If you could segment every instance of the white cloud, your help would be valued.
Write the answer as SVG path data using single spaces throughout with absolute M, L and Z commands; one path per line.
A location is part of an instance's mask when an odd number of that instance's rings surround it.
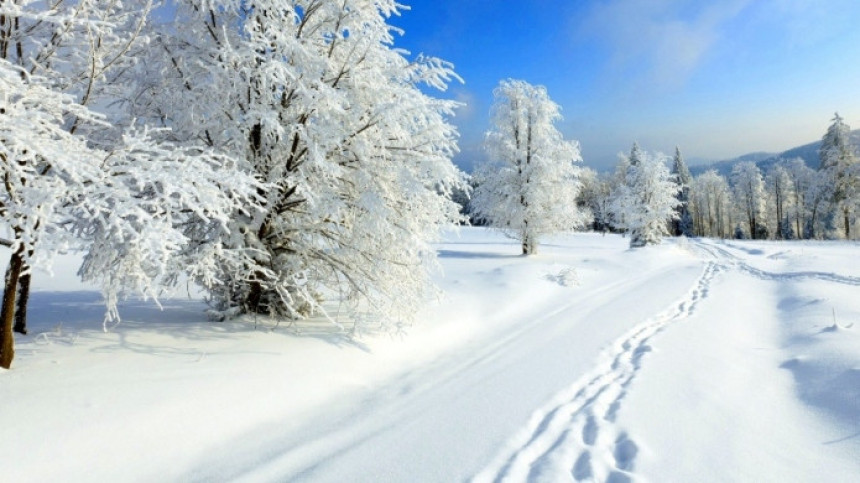
M 762 22 L 778 23 L 784 30 L 790 45 L 799 46 L 815 45 L 817 43 L 856 28 L 859 13 L 857 0 L 828 0 L 824 3 L 820 0 L 771 0 L 766 3 L 768 9 L 762 13 Z
M 479 102 L 477 96 L 471 91 L 461 87 L 456 87 L 452 89 L 454 96 L 454 100 L 462 104 L 457 111 L 457 118 L 465 123 L 474 121 L 479 114 Z
M 639 89 L 670 89 L 682 86 L 695 71 L 711 48 L 721 39 L 724 23 L 737 16 L 752 0 L 738 0 L 707 2 L 695 0 L 611 0 L 596 4 L 583 20 L 583 28 L 586 34 L 606 43 L 611 51 L 610 64 L 613 76 L 621 76 L 626 85 L 632 84 Z

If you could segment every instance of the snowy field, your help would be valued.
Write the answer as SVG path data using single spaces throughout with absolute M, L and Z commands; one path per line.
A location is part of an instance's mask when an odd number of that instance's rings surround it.
M 357 337 L 327 323 L 275 326 L 265 319 L 215 323 L 205 320 L 203 302 L 185 299 L 164 300 L 162 311 L 150 303 L 128 301 L 121 306 L 122 323 L 104 333 L 99 293 L 74 281 L 74 258 L 61 259 L 54 278 L 36 274 L 31 302 L 31 335 L 17 337 L 17 355 L 11 371 L 0 370 L 0 473 L 3 481 L 463 481 L 860 481 L 860 245 L 855 243 L 668 240 L 663 245 L 630 251 L 622 237 L 580 234 L 547 239 L 538 256 L 522 258 L 518 244 L 478 227 L 450 233 L 438 248 L 443 272 L 437 277 L 443 296 L 402 333 L 373 334 L 373 323 L 363 326 Z

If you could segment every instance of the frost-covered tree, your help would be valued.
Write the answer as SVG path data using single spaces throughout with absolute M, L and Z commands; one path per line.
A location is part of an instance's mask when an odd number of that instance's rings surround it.
M 808 215 L 806 195 L 815 175 L 815 171 L 808 167 L 802 158 L 795 158 L 784 162 L 784 168 L 788 178 L 791 201 L 791 215 L 794 225 L 794 232 L 798 238 L 804 237 L 804 229 Z
M 86 140 L 72 134 L 65 128 L 66 116 L 72 114 L 78 119 L 95 119 L 92 113 L 74 102 L 70 96 L 59 93 L 43 85 L 47 80 L 32 76 L 4 59 L 0 59 L 0 163 L 4 186 L 0 192 L 0 219 L 10 235 L 4 244 L 11 247 L 12 253 L 6 270 L 0 332 L 0 367 L 9 368 L 14 355 L 13 338 L 13 318 L 21 275 L 28 275 L 37 247 L 53 242 L 55 246 L 45 246 L 48 256 L 71 242 L 68 231 L 61 229 L 68 213 L 66 207 L 73 202 L 75 189 L 98 182 L 101 178 L 98 167 L 104 157 L 87 146 Z M 19 322 L 17 331 L 26 333 L 26 324 Z
M 401 33 L 387 22 L 401 7 L 393 0 L 178 0 L 175 22 L 162 26 L 150 56 L 143 60 L 141 70 L 160 73 L 161 84 L 142 89 L 136 100 L 136 113 L 176 128 L 170 133 L 178 143 L 203 142 L 236 160 L 243 170 L 269 185 L 261 212 L 233 218 L 227 227 L 232 249 L 243 256 L 221 260 L 211 293 L 218 317 L 253 312 L 296 319 L 324 312 L 323 301 L 333 300 L 387 314 L 391 320 L 410 316 L 427 292 L 435 252 L 430 245 L 442 225 L 459 220 L 458 206 L 450 200 L 450 189 L 461 184 L 461 175 L 450 161 L 457 148 L 457 132 L 448 120 L 457 104 L 427 95 L 430 89 L 443 89 L 455 75 L 450 64 L 428 56 L 409 57 L 394 45 L 394 35 Z
M 820 164 L 819 169 L 830 183 L 830 194 L 831 208 L 827 214 L 829 230 L 835 233 L 838 229 L 837 224 L 842 223 L 842 235 L 847 239 L 851 237 L 851 222 L 855 208 L 860 202 L 860 170 L 857 166 L 858 160 L 855 148 L 850 143 L 850 128 L 837 113 L 823 138 L 819 153 Z
M 625 225 L 624 215 L 625 209 L 619 205 L 626 201 L 622 198 L 627 180 L 627 175 L 631 165 L 630 158 L 632 157 L 619 152 L 617 156 L 617 162 L 615 168 L 608 178 L 609 188 L 609 222 L 613 229 L 626 233 L 627 229 Z M 634 150 L 638 149 L 638 144 L 634 144 Z
M 494 102 L 491 112 L 492 129 L 485 136 L 485 149 L 491 161 L 479 167 L 475 174 L 478 185 L 475 191 L 472 205 L 476 215 L 507 235 L 520 241 L 523 255 L 536 254 L 541 237 L 581 226 L 584 217 L 576 210 L 576 198 L 579 188 L 579 172 L 574 163 L 581 161 L 578 142 L 565 140 L 554 124 L 561 119 L 560 107 L 550 99 L 545 88 L 517 80 L 504 80 L 494 91 Z
M 774 214 L 770 228 L 775 239 L 794 239 L 796 234 L 789 212 L 792 207 L 792 202 L 795 198 L 792 192 L 793 186 L 784 161 L 781 160 L 770 167 L 764 178 L 767 194 L 766 199 L 768 211 Z
M 680 148 L 676 146 L 675 154 L 673 160 L 671 172 L 678 187 L 677 197 L 679 202 L 678 214 L 678 218 L 672 221 L 672 234 L 675 236 L 693 236 L 693 224 L 692 217 L 690 213 L 689 205 L 691 196 L 690 192 L 692 183 L 692 176 L 680 152 Z
M 75 109 L 71 112 L 65 107 L 58 109 L 57 103 L 67 107 L 71 102 L 88 107 L 101 99 L 104 87 L 110 84 L 117 84 L 115 74 L 126 62 L 128 52 L 144 43 L 146 39 L 139 34 L 150 7 L 148 2 L 132 2 L 125 4 L 95 0 L 83 0 L 72 5 L 61 2 L 43 2 L 24 0 L 0 2 L 0 59 L 5 62 L 4 71 L 8 76 L 10 68 L 17 71 L 22 83 L 17 85 L 8 84 L 2 93 L 12 96 L 6 100 L 20 108 L 26 103 L 28 109 L 40 111 L 47 116 L 40 119 L 51 125 L 60 115 L 66 125 L 63 129 L 72 134 L 83 135 L 92 144 L 95 137 L 106 133 L 104 122 L 92 123 L 93 118 L 87 110 Z M 21 269 L 15 313 L 15 331 L 26 334 L 26 311 L 31 275 L 28 258 L 35 254 L 29 247 Z M 38 91 L 45 96 L 45 106 L 39 106 L 39 99 L 28 99 L 24 93 L 31 94 Z M 84 133 L 90 126 L 95 126 L 95 132 Z M 50 178 L 54 173 L 47 171 L 43 174 Z
M 807 215 L 803 237 L 809 239 L 822 239 L 833 235 L 832 198 L 832 180 L 821 171 L 813 171 L 809 177 L 804 196 L 805 208 Z
M 632 146 L 631 151 L 627 159 L 628 163 L 632 166 L 635 166 L 639 164 L 644 155 L 642 150 L 638 143 L 639 142 L 634 142 Z
M 753 239 L 767 239 L 767 233 L 765 221 L 765 194 L 763 177 L 759 168 L 752 162 L 743 162 L 734 166 L 732 173 L 732 184 L 739 211 L 746 220 L 749 237 Z
M 611 199 L 611 182 L 608 175 L 598 173 L 592 169 L 588 168 L 583 168 L 580 176 L 581 182 L 581 187 L 578 197 L 577 205 L 580 206 L 584 213 L 591 213 L 591 229 L 601 232 L 609 231 L 611 225 L 611 211 L 610 207 Z
M 733 224 L 732 215 L 732 194 L 727 180 L 714 170 L 709 170 L 693 179 L 692 187 L 691 209 L 696 235 L 703 236 L 725 238 L 729 236 Z
M 0 3 L 3 32 L 0 36 L 0 171 L 4 182 L 0 191 L 0 220 L 10 236 L 5 242 L 12 252 L 5 279 L 0 332 L 0 366 L 9 367 L 14 355 L 12 332 L 13 314 L 18 318 L 19 329 L 23 329 L 28 287 L 25 283 L 32 266 L 47 265 L 56 252 L 82 249 L 86 258 L 80 272 L 84 279 L 101 282 L 107 306 L 106 322 L 117 319 L 116 303 L 123 292 L 133 290 L 148 296 L 157 296 L 158 286 L 185 270 L 205 270 L 211 261 L 202 254 L 220 251 L 218 240 L 194 247 L 180 264 L 175 254 L 188 246 L 184 228 L 191 218 L 203 219 L 211 225 L 223 225 L 239 205 L 251 209 L 259 185 L 250 177 L 231 173 L 231 161 L 201 147 L 179 147 L 156 141 L 146 126 L 134 126 L 115 103 L 124 99 L 122 74 L 135 64 L 129 53 L 147 42 L 141 34 L 150 4 L 130 2 L 126 3 L 92 0 L 69 4 L 36 2 Z
M 630 233 L 630 248 L 660 243 L 662 237 L 669 234 L 668 221 L 677 218 L 677 209 L 679 202 L 676 196 L 678 187 L 666 164 L 666 158 L 661 155 L 652 155 L 639 149 L 635 144 L 631 155 L 631 161 L 627 171 L 624 185 L 620 187 L 619 192 L 613 201 L 613 208 L 616 214 L 616 219 L 623 219 L 623 225 Z

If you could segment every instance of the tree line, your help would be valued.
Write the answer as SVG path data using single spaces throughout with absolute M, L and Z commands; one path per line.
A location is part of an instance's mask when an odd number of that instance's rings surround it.
M 856 147 L 850 143 L 850 128 L 837 113 L 822 139 L 818 169 L 809 168 L 802 159 L 778 160 L 763 173 L 754 162 L 736 163 L 728 179 L 711 169 L 693 178 L 678 147 L 671 160 L 662 154 L 646 152 L 635 142 L 629 154 L 622 154 L 613 172 L 600 174 L 582 165 L 578 142 L 564 139 L 554 124 L 561 119 L 561 108 L 551 100 L 545 88 L 518 80 L 505 80 L 496 88 L 491 113 L 491 129 L 486 133 L 484 147 L 488 160 L 477 167 L 471 181 L 472 197 L 462 190 L 456 198 L 473 224 L 486 224 L 521 242 L 523 255 L 536 254 L 541 237 L 577 229 L 629 233 L 632 248 L 658 243 L 665 235 L 750 239 L 858 239 L 857 217 L 860 210 L 860 165 Z
M 635 142 L 629 154 L 622 154 L 613 172 L 598 174 L 595 170 L 577 165 L 582 161 L 577 141 L 566 141 L 553 124 L 561 119 L 560 107 L 550 100 L 545 88 L 509 79 L 496 88 L 491 123 L 484 146 L 488 161 L 478 166 L 471 181 L 475 193 L 470 200 L 465 191 L 458 198 L 473 223 L 490 225 L 522 243 L 523 255 L 536 254 L 539 239 L 555 233 L 577 229 L 629 233 L 631 248 L 658 243 L 664 235 L 749 239 L 860 239 L 857 219 L 860 212 L 860 166 L 857 148 L 850 143 L 850 128 L 837 113 L 822 139 L 817 170 L 809 167 L 802 159 L 780 159 L 764 172 L 753 162 L 736 163 L 728 179 L 711 169 L 693 178 L 678 147 L 671 160 L 662 154 L 645 152 Z
M 856 147 L 851 145 L 849 127 L 837 113 L 825 134 L 819 152 L 819 166 L 815 169 L 810 167 L 800 158 L 779 160 L 763 172 L 754 162 L 740 162 L 734 166 L 728 179 L 711 169 L 693 178 L 678 148 L 671 162 L 671 177 L 676 186 L 677 207 L 668 224 L 673 235 L 698 236 L 725 238 L 785 240 L 802 239 L 860 239 L 857 219 L 860 208 L 860 165 Z M 591 229 L 623 231 L 625 227 L 625 212 L 618 209 L 618 200 L 628 185 L 625 178 L 629 163 L 637 158 L 638 145 L 634 147 L 630 155 L 622 157 L 614 173 L 599 174 L 591 170 L 584 171 L 582 180 L 584 187 L 578 199 L 580 206 L 590 210 L 592 214 Z

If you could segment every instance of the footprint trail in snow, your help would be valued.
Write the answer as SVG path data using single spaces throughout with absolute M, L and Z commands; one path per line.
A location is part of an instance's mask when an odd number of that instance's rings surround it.
M 672 323 L 689 317 L 703 298 L 707 297 L 711 280 L 723 269 L 716 262 L 708 261 L 703 273 L 687 295 L 668 309 L 638 325 L 615 343 L 602 357 L 598 366 L 533 415 L 528 425 L 492 463 L 472 479 L 476 482 L 528 481 L 603 481 L 620 483 L 633 480 L 639 448 L 632 436 L 616 425 L 616 416 L 623 403 L 629 386 L 641 368 L 643 356 L 651 351 L 649 339 Z
M 860 277 L 855 277 L 827 272 L 804 271 L 798 272 L 771 272 L 754 267 L 733 253 L 728 249 L 709 240 L 697 240 L 695 246 L 708 255 L 722 260 L 728 267 L 732 267 L 762 280 L 779 281 L 814 279 L 846 285 L 860 285 Z M 767 257 L 772 259 L 773 255 Z

